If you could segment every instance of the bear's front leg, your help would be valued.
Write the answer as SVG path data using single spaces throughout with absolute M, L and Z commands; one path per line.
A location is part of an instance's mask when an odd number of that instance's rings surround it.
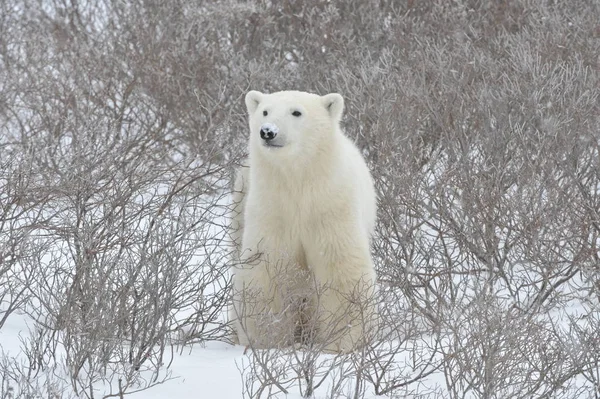
M 374 290 L 373 280 L 364 274 L 361 278 L 340 280 L 329 280 L 325 283 L 321 284 L 317 296 L 318 305 L 317 310 L 318 320 L 316 334 L 318 343 L 324 346 L 324 351 L 338 353 L 347 353 L 360 348 L 369 342 L 370 338 L 376 331 L 375 318 L 376 314 L 373 294 Z
M 287 243 L 281 241 L 282 236 L 273 235 L 265 234 L 255 234 L 251 237 L 244 237 L 244 249 L 241 254 L 242 262 L 242 267 L 236 271 L 234 278 L 234 303 L 235 327 L 237 332 L 238 340 L 241 345 L 257 348 L 271 348 L 292 345 L 297 321 L 299 297 L 299 288 L 298 279 L 301 278 L 296 260 L 296 251 Z
M 376 331 L 375 274 L 369 252 L 368 239 L 357 234 L 351 234 L 351 230 L 346 230 L 347 234 L 340 234 L 332 239 L 327 239 L 327 236 L 317 234 L 307 250 L 310 267 L 314 274 L 317 287 L 313 299 L 317 309 L 316 334 L 318 344 L 323 346 L 327 352 L 350 352 L 364 345 Z

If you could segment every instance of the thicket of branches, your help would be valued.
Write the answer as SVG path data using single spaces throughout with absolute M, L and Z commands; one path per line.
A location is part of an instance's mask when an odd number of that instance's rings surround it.
M 315 348 L 250 351 L 241 366 L 246 397 L 266 397 L 268 393 L 298 389 L 307 397 L 316 390 L 329 397 L 363 397 L 366 392 L 394 397 L 557 398 L 600 398 L 600 49 L 599 3 L 586 1 L 343 1 L 151 1 L 6 0 L 0 3 L 0 330 L 10 318 L 26 314 L 32 331 L 22 344 L 25 358 L 3 353 L 0 364 L 0 397 L 100 397 L 136 391 L 166 380 L 172 347 L 230 336 L 224 315 L 229 295 L 230 244 L 226 229 L 231 172 L 244 153 L 247 130 L 243 96 L 250 89 L 269 91 L 296 89 L 321 93 L 340 92 L 346 99 L 344 130 L 361 147 L 372 169 L 379 195 L 379 223 L 372 247 L 379 277 L 381 328 L 377 341 L 355 354 L 322 357 Z

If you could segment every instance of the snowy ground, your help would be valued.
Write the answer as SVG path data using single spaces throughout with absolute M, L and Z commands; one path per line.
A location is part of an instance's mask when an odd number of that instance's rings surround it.
M 182 399 L 209 398 L 235 399 L 251 397 L 243 394 L 245 385 L 244 377 L 248 377 L 250 357 L 244 353 L 244 348 L 221 342 L 214 341 L 201 344 L 196 344 L 173 348 L 172 358 L 170 350 L 166 355 L 165 364 L 162 368 L 168 375 L 161 374 L 159 380 L 167 377 L 166 381 L 126 396 L 136 399 L 178 398 Z M 411 335 L 412 340 L 404 343 L 391 356 L 396 367 L 391 373 L 400 376 L 404 381 L 418 375 L 420 356 L 426 359 L 431 355 L 438 363 L 443 355 L 435 345 L 452 346 L 451 337 L 445 335 L 436 343 L 429 336 L 432 332 L 424 322 L 412 320 L 419 331 Z M 27 339 L 34 327 L 23 314 L 12 313 L 0 331 L 0 362 L 13 359 L 25 374 L 30 370 L 26 354 Z M 447 390 L 444 372 L 438 369 L 408 387 L 400 387 L 394 391 L 392 396 L 376 396 L 370 387 L 366 388 L 366 394 L 358 397 L 369 399 L 378 398 L 426 398 L 453 397 Z M 568 317 L 580 319 L 581 328 L 585 327 L 584 315 L 593 315 L 596 304 L 587 309 L 577 300 L 563 305 L 560 312 L 551 314 L 556 324 L 568 331 Z M 76 397 L 67 377 L 67 370 L 59 368 L 65 355 L 59 346 L 56 350 L 56 369 L 50 371 L 54 384 L 60 385 L 60 395 L 49 396 L 49 399 L 64 399 Z M 464 341 L 474 337 L 468 326 L 478 328 L 486 325 L 484 321 L 459 313 L 455 315 L 446 315 L 451 319 L 468 324 L 459 331 L 468 333 L 466 337 L 460 336 L 453 338 L 459 347 L 472 348 Z M 192 264 L 202 264 L 202 258 L 211 256 L 218 260 L 225 255 L 220 254 L 218 246 L 221 240 L 208 241 L 204 249 L 206 253 L 200 253 L 188 260 Z M 94 383 L 94 398 L 102 398 L 111 393 L 117 392 L 117 380 L 108 375 L 107 380 Z M 293 379 L 295 374 L 286 375 L 288 394 L 264 395 L 260 397 L 298 399 L 302 397 L 298 381 Z M 399 306 L 396 314 L 406 329 L 411 319 L 411 304 L 395 298 L 394 304 L 386 302 L 390 306 Z M 12 382 L 12 394 L 3 397 L 3 392 L 7 392 L 7 386 L 0 367 L 1 399 L 27 397 L 18 395 L 24 391 L 22 386 Z M 321 399 L 332 397 L 328 394 L 332 376 L 328 375 L 324 383 L 310 398 Z M 555 398 L 571 398 L 570 394 L 587 383 L 579 375 L 569 382 L 569 392 Z M 217 220 L 223 216 L 218 214 L 216 223 L 209 225 L 208 237 L 220 237 L 218 227 L 226 224 L 226 220 Z M 353 397 L 353 377 L 349 377 L 340 391 L 343 397 Z M 529 276 L 529 268 L 525 265 L 513 268 L 516 274 L 523 274 L 523 281 L 535 280 L 535 276 Z M 498 306 L 489 309 L 501 310 L 502 298 L 512 298 L 503 289 L 498 288 L 496 294 Z M 33 382 L 43 385 L 46 370 L 33 370 Z M 561 290 L 572 290 L 584 284 L 578 275 L 571 279 L 572 287 L 563 286 Z M 469 286 L 458 273 L 452 283 L 457 287 Z M 325 370 L 329 355 L 322 355 L 315 362 Z M 177 311 L 178 319 L 187 317 L 192 309 L 186 308 Z M 467 387 L 463 390 L 465 399 L 479 397 Z M 210 296 L 218 286 L 208 285 L 203 293 Z M 221 198 L 220 208 L 226 209 L 230 198 Z M 475 296 L 468 287 L 463 294 L 466 299 Z M 518 298 L 520 302 L 525 303 L 534 293 L 524 293 L 524 299 Z M 504 334 L 510 332 L 500 326 L 496 329 Z M 435 237 L 435 232 L 426 231 L 428 237 Z M 469 307 L 457 307 L 458 311 L 462 312 Z M 150 375 L 142 375 L 148 382 Z M 480 349 L 478 345 L 473 345 L 474 350 Z M 410 392 L 418 392 L 423 395 L 415 395 Z M 476 352 L 471 358 L 477 360 Z M 277 362 L 284 361 L 275 356 Z M 518 348 L 527 348 L 526 344 Z M 142 386 L 148 385 L 141 381 Z
M 210 342 L 203 348 L 197 346 L 182 354 L 175 355 L 172 366 L 172 379 L 150 389 L 130 396 L 135 399 L 156 398 L 241 398 L 242 387 L 241 376 L 235 365 L 244 357 L 242 347 L 216 342 Z
M 175 353 L 170 369 L 171 379 L 163 383 L 133 394 L 127 397 L 136 399 L 173 398 L 242 398 L 242 385 L 241 376 L 236 366 L 244 356 L 242 347 L 218 342 L 211 342 L 203 346 L 197 345 L 183 349 L 182 353 Z M 22 342 L 29 334 L 28 326 L 23 317 L 13 314 L 0 331 L 0 349 L 3 354 L 15 359 L 25 359 L 22 349 Z M 98 397 L 102 397 L 102 392 L 98 392 Z
M 169 379 L 163 383 L 144 390 L 126 396 L 133 399 L 154 399 L 175 398 L 180 399 L 217 398 L 232 399 L 243 398 L 242 377 L 238 367 L 248 362 L 243 347 L 220 342 L 210 342 L 203 345 L 198 344 L 184 348 L 180 351 L 173 354 Z M 22 348 L 22 342 L 29 334 L 29 328 L 23 316 L 13 314 L 0 331 L 0 353 L 7 357 L 24 361 L 25 357 Z M 286 396 L 281 394 L 276 397 L 290 399 L 298 399 L 302 397 L 299 392 L 290 391 Z M 102 397 L 110 392 L 99 386 L 95 397 Z M 64 397 L 73 397 L 72 391 L 68 390 L 63 392 Z M 20 392 L 18 387 L 13 393 Z M 317 392 L 316 398 L 320 397 Z

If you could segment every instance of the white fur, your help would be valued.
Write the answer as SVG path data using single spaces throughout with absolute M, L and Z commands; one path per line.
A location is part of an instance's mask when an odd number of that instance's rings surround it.
M 240 344 L 266 347 L 289 344 L 294 340 L 290 333 L 298 322 L 299 304 L 283 298 L 300 298 L 305 292 L 312 292 L 308 307 L 312 313 L 309 317 L 316 321 L 317 337 L 329 351 L 351 351 L 365 335 L 363 329 L 372 327 L 370 321 L 362 322 L 356 308 L 352 308 L 346 297 L 362 286 L 361 299 L 371 292 L 376 278 L 370 252 L 370 240 L 376 220 L 376 197 L 371 175 L 359 150 L 342 132 L 339 125 L 343 110 L 343 98 L 336 93 L 323 96 L 295 91 L 287 91 L 269 94 L 252 91 L 246 95 L 250 129 L 248 167 L 238 171 L 235 185 L 237 206 L 233 224 L 238 226 L 237 244 L 241 244 L 242 267 L 234 275 L 234 305 L 237 315 L 236 328 Z M 268 147 L 260 136 L 260 128 L 266 123 L 277 127 L 277 137 L 273 140 L 282 147 Z M 278 336 L 274 325 L 265 326 L 265 314 L 287 334 Z M 344 330 L 334 340 L 328 341 L 328 327 Z M 374 307 L 365 303 L 362 315 L 369 320 L 374 313 Z M 319 293 L 304 290 L 313 283 L 326 289 Z M 275 278 L 276 269 L 290 279 Z M 301 116 L 292 116 L 293 111 L 301 111 Z M 256 299 L 257 303 L 249 304 L 249 297 Z

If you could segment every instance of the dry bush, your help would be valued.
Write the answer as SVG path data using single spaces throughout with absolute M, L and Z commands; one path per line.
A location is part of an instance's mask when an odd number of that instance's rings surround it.
M 251 34 L 276 51 L 272 65 L 285 64 L 285 83 L 274 85 L 274 75 L 264 86 L 272 90 L 294 87 L 318 92 L 341 91 L 349 101 L 344 124 L 348 135 L 354 138 L 371 161 L 380 197 L 380 219 L 374 245 L 382 290 L 407 305 L 388 318 L 396 332 L 406 322 L 415 324 L 414 335 L 388 336 L 375 346 L 392 343 L 387 353 L 372 355 L 374 391 L 425 397 L 551 397 L 598 396 L 598 361 L 575 353 L 597 353 L 587 337 L 595 334 L 591 315 L 598 311 L 598 213 L 600 98 L 598 72 L 598 5 L 579 1 L 565 5 L 537 2 L 485 3 L 481 2 L 377 3 L 347 2 L 342 5 L 316 1 L 308 3 L 287 3 L 276 10 L 264 4 L 250 20 L 265 22 Z M 395 362 L 382 366 L 382 359 L 397 354 L 424 360 L 406 375 L 398 374 Z M 390 390 L 375 384 L 388 378 Z
M 3 188 L 0 252 L 2 322 L 17 310 L 28 317 L 33 326 L 29 337 L 22 345 L 26 361 L 7 358 L 5 370 L 16 398 L 30 393 L 16 386 L 40 386 L 38 395 L 51 395 L 51 387 L 44 382 L 62 378 L 65 398 L 71 392 L 80 397 L 120 395 L 155 385 L 167 379 L 174 344 L 220 339 L 226 341 L 230 331 L 223 313 L 229 299 L 228 243 L 226 229 L 229 163 L 236 160 L 236 147 L 227 145 L 232 135 L 222 134 L 233 112 L 225 102 L 233 98 L 216 89 L 197 93 L 212 77 L 203 75 L 203 65 L 189 65 L 195 78 L 177 89 L 165 63 L 179 64 L 178 29 L 194 20 L 190 14 L 148 25 L 148 15 L 162 11 L 154 5 L 141 2 L 136 9 L 122 3 L 72 4 L 13 1 L 3 4 L 2 17 L 11 21 L 4 29 L 2 52 L 2 134 L 0 140 L 3 167 L 0 184 Z M 162 29 L 164 36 L 150 34 L 149 29 Z M 218 70 L 218 61 L 211 60 L 209 66 Z

